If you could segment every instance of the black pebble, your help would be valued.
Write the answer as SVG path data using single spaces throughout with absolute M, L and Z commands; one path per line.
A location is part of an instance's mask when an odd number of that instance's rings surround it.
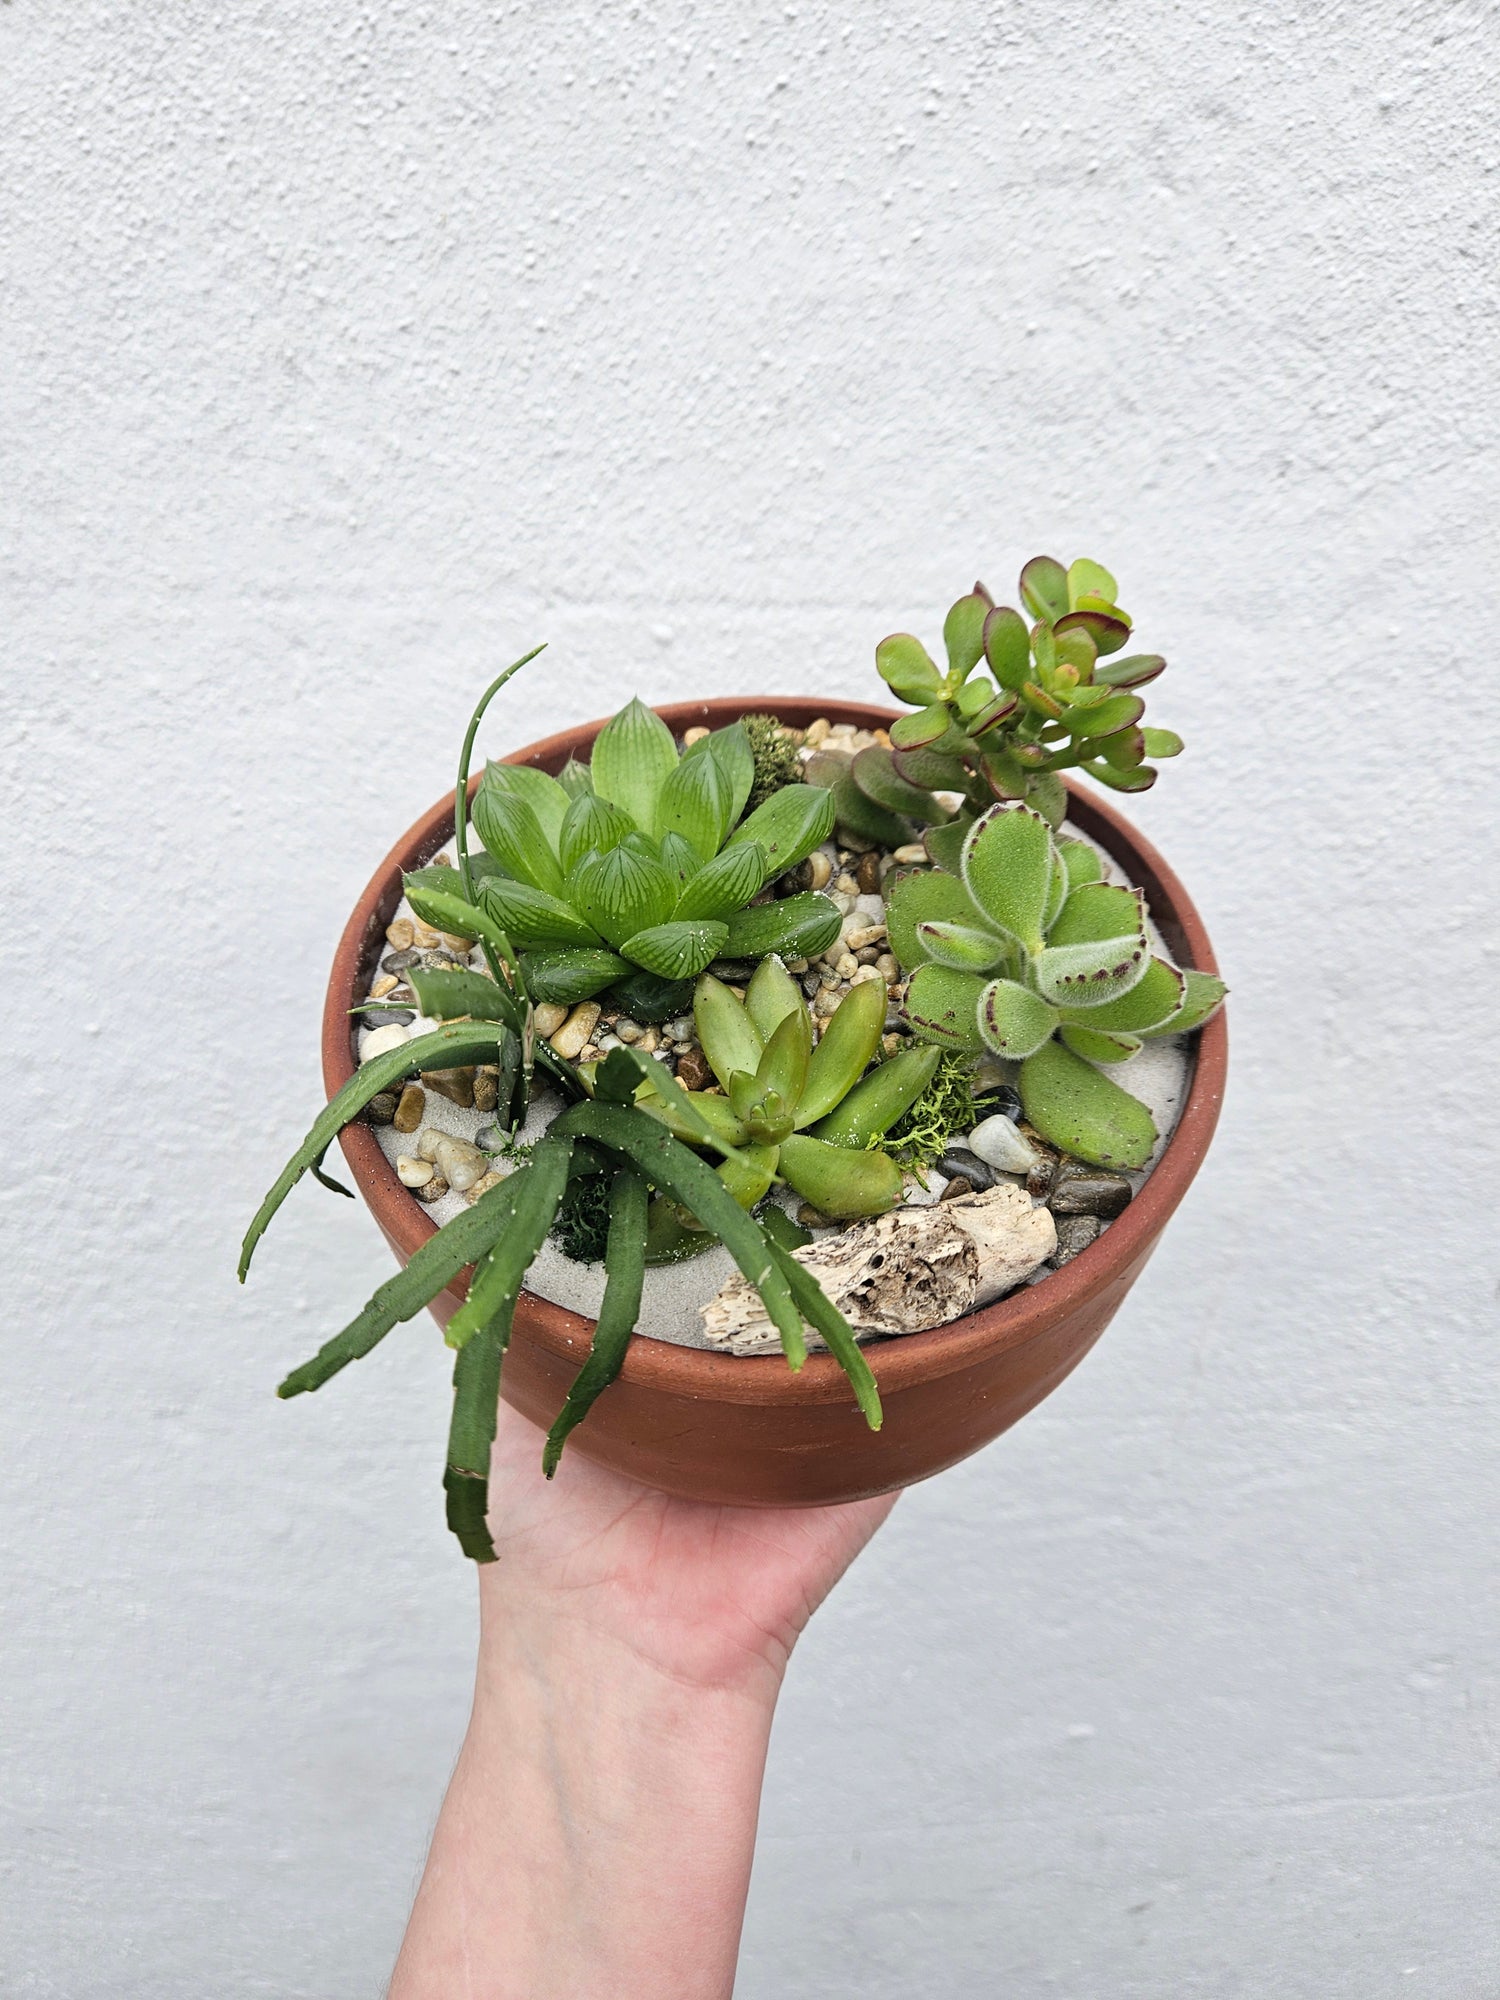
M 997 1177 L 993 1169 L 972 1152 L 960 1147 L 950 1147 L 945 1151 L 938 1170 L 949 1179 L 961 1177 L 967 1180 L 974 1191 L 982 1192 L 990 1190 L 996 1185 Z
M 981 1118 L 993 1115 L 1003 1116 L 1014 1122 L 1019 1120 L 1022 1114 L 1022 1104 L 1018 1091 L 1010 1084 L 1002 1084 L 986 1092 L 976 1100 L 976 1117 Z
M 415 948 L 408 948 L 403 950 L 392 952 L 381 961 L 382 970 L 391 973 L 400 973 L 410 966 L 422 962 L 423 954 Z

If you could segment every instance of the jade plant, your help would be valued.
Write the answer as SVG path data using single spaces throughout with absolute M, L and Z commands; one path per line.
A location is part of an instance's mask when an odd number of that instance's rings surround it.
M 654 712 L 635 699 L 600 730 L 589 766 L 572 763 L 557 778 L 533 767 L 490 763 L 474 797 L 471 820 L 491 864 L 479 882 L 478 903 L 518 950 L 525 984 L 532 1000 L 572 1003 L 626 982 L 621 998 L 642 1018 L 662 1018 L 685 1003 L 688 982 L 717 958 L 756 958 L 772 950 L 801 957 L 822 951 L 838 933 L 841 913 L 827 897 L 809 891 L 754 905 L 765 884 L 796 866 L 833 831 L 833 800 L 821 787 L 798 783 L 781 785 L 741 819 L 757 775 L 751 742 L 740 723 L 711 732 L 680 753 L 668 728 Z M 425 878 L 407 886 L 419 915 L 431 886 Z
M 987 1050 L 1019 1061 L 1017 1084 L 1027 1118 L 1038 1133 L 1058 1148 L 1095 1164 L 1136 1169 L 1147 1164 L 1158 1136 L 1150 1110 L 1103 1071 L 1132 1058 L 1148 1040 L 1197 1028 L 1217 1010 L 1227 989 L 1212 975 L 1178 968 L 1150 948 L 1143 892 L 1105 881 L 1099 853 L 1085 841 L 1056 837 L 1043 816 L 1026 805 L 996 805 L 975 821 L 962 842 L 954 872 L 939 868 L 905 875 L 888 894 L 887 917 L 892 948 L 911 974 L 904 1007 L 915 1034 L 938 1046 L 979 1055 Z
M 1045 555 L 1028 562 L 1020 572 L 1019 593 L 1026 613 L 996 603 L 981 583 L 949 609 L 943 631 L 948 670 L 941 672 L 920 640 L 907 632 L 889 636 L 876 647 L 876 668 L 893 692 L 917 711 L 892 724 L 889 745 L 863 750 L 845 771 L 830 770 L 842 825 L 892 844 L 911 837 L 913 823 L 931 828 L 927 842 L 934 859 L 952 867 L 969 824 L 996 799 L 1026 802 L 1056 827 L 1067 809 L 1062 773 L 1073 768 L 1118 791 L 1143 791 L 1156 781 L 1152 760 L 1179 753 L 1182 740 L 1170 731 L 1144 727 L 1142 688 L 1164 671 L 1160 655 L 1125 652 L 1133 622 L 1118 603 L 1116 581 L 1101 565 L 1082 558 L 1067 567 Z M 957 810 L 935 796 L 936 792 L 961 795 Z

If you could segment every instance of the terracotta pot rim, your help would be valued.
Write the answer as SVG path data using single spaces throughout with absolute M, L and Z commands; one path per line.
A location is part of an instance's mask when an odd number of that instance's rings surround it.
M 981 1353 L 1001 1352 L 1034 1339 L 1112 1288 L 1120 1291 L 1181 1198 L 1211 1140 L 1222 1100 L 1227 1062 L 1227 1029 L 1222 1011 L 1198 1033 L 1192 1081 L 1177 1126 L 1140 1192 L 1094 1244 L 1040 1282 L 940 1328 L 873 1343 L 867 1350 L 886 1393 L 962 1369 Z M 336 949 L 325 1002 L 322 1047 L 325 1086 L 331 1099 L 356 1071 L 353 1006 L 367 960 L 384 945 L 384 928 L 400 897 L 400 874 L 427 861 L 453 838 L 452 792 L 420 817 L 391 848 L 359 898 Z M 752 1405 L 847 1401 L 848 1382 L 834 1357 L 815 1353 L 795 1376 L 780 1357 L 721 1356 L 638 1332 L 631 1340 L 623 1372 L 626 1379 L 682 1397 Z M 1179 879 L 1153 846 L 1100 797 L 1070 784 L 1069 817 L 1105 848 L 1147 895 L 1152 914 L 1181 963 L 1206 972 L 1218 970 L 1206 929 Z M 399 1180 L 369 1126 L 355 1122 L 340 1133 L 340 1145 L 357 1186 L 380 1226 L 405 1260 L 436 1232 L 437 1225 Z M 747 712 L 768 710 L 799 726 L 819 716 L 868 728 L 886 726 L 900 711 L 871 704 L 796 696 L 758 695 L 659 705 L 657 710 L 677 734 L 696 725 L 720 726 Z M 531 1338 L 574 1363 L 591 1338 L 594 1320 L 525 1291 L 519 1309 Z M 526 745 L 503 760 L 554 769 L 592 741 L 607 716 Z

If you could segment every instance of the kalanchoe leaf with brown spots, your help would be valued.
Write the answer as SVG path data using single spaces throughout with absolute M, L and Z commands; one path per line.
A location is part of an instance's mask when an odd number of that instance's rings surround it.
M 1149 949 L 1145 898 L 1139 890 L 1103 881 L 1100 857 L 1085 841 L 1056 839 L 1041 815 L 1022 804 L 999 804 L 980 817 L 965 837 L 955 872 L 930 872 L 901 879 L 888 897 L 887 918 L 891 948 L 912 974 L 904 1008 L 917 1037 L 947 1048 L 987 1048 L 1021 1062 L 1021 1091 L 1031 1123 L 1050 1143 L 1098 1165 L 1140 1167 L 1148 1162 L 1157 1135 L 1148 1111 L 1094 1066 L 1126 1063 L 1148 1039 L 1198 1026 L 1223 1002 L 1225 986 L 1210 975 L 1178 969 Z

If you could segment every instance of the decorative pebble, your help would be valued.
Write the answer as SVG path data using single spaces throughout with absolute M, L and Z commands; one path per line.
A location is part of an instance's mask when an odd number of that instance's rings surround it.
M 403 1088 L 392 1122 L 397 1130 L 404 1133 L 414 1132 L 420 1127 L 425 1110 L 426 1099 L 424 1090 L 417 1084 L 408 1084 Z
M 685 747 L 704 739 L 712 732 L 705 726 L 695 726 L 686 730 L 682 739 Z
M 479 1148 L 467 1141 L 448 1136 L 438 1152 L 437 1167 L 454 1191 L 463 1192 L 474 1185 L 489 1169 L 489 1162 Z
M 403 950 L 413 945 L 414 927 L 410 918 L 399 917 L 386 927 L 385 935 L 388 942 L 395 950 Z
M 598 1036 L 597 1047 L 599 1053 L 606 1054 L 612 1050 L 623 1046 L 618 1036 L 612 1033 L 605 1033 Z
M 419 921 L 412 925 L 412 943 L 425 950 L 430 950 L 440 945 L 440 934 L 435 928 Z
M 967 1149 L 950 1144 L 940 1161 L 938 1171 L 948 1177 L 965 1179 L 975 1191 L 986 1192 L 996 1184 L 996 1174 L 988 1164 Z
M 861 984 L 874 982 L 883 986 L 885 982 L 873 964 L 856 964 L 855 969 L 849 977 L 850 989 Z
M 960 1174 L 953 1177 L 947 1181 L 939 1197 L 939 1201 L 947 1201 L 976 1191 L 975 1187 L 966 1176 Z
M 471 1205 L 493 1187 L 498 1185 L 506 1177 L 490 1169 L 465 1192 L 465 1200 Z
M 563 1024 L 568 1017 L 568 1007 L 558 1003 L 539 1003 L 534 1010 L 534 1023 L 536 1033 L 544 1039 L 550 1038 Z
M 1013 1121 L 1019 1121 L 1022 1114 L 1022 1105 L 1018 1091 L 1008 1083 L 1002 1083 L 983 1092 L 983 1103 L 987 1115 L 996 1115 Z
M 475 1070 L 471 1065 L 450 1069 L 419 1072 L 423 1085 L 462 1108 L 472 1108 L 475 1102 L 474 1091 Z
M 678 1081 L 685 1090 L 703 1090 L 714 1079 L 706 1057 L 700 1048 L 690 1047 L 683 1050 L 678 1059 L 676 1075 Z
M 903 1045 L 903 1037 L 897 1033 L 892 1031 L 884 1034 L 882 1038 L 881 1048 L 884 1055 L 889 1056 L 899 1053 Z
M 998 1115 L 985 1118 L 967 1136 L 968 1149 L 989 1165 L 1004 1173 L 1028 1173 L 1038 1165 L 1037 1154 L 1021 1135 L 1016 1125 L 1008 1118 Z
M 448 1183 L 440 1173 L 434 1172 L 431 1178 L 415 1191 L 418 1199 L 429 1204 L 437 1201 L 449 1191 Z
M 812 1002 L 812 1013 L 821 1018 L 827 1018 L 836 1011 L 840 997 L 836 989 L 825 986 L 820 988 Z
M 399 1023 L 380 1026 L 369 1033 L 360 1054 L 361 1065 L 403 1044 L 409 1039 L 407 1028 Z
M 872 894 L 879 892 L 881 880 L 880 859 L 878 852 L 873 850 L 862 855 L 855 872 L 858 889 L 861 893 Z
M 397 1100 L 391 1092 L 381 1092 L 371 1099 L 365 1108 L 365 1115 L 368 1122 L 373 1125 L 387 1125 L 392 1124 L 397 1107 Z
M 834 963 L 834 968 L 841 979 L 851 979 L 859 967 L 858 961 L 851 952 L 846 951 L 841 953 Z
M 893 850 L 892 859 L 895 863 L 906 865 L 917 865 L 928 861 L 926 849 L 921 843 L 907 843 Z
M 1055 1216 L 1116 1218 L 1132 1200 L 1133 1187 L 1124 1174 L 1068 1158 L 1059 1164 L 1053 1183 L 1048 1203 Z
M 504 1142 L 505 1136 L 497 1125 L 488 1125 L 478 1128 L 475 1143 L 484 1150 L 492 1152 L 499 1150 Z
M 898 961 L 892 953 L 878 954 L 874 962 L 881 975 L 888 983 L 898 977 L 900 969 Z
M 443 947 L 460 959 L 466 961 L 472 948 L 472 941 L 463 937 L 439 932 L 438 936 Z
M 829 1218 L 810 1204 L 802 1203 L 796 1213 L 796 1221 L 805 1228 L 828 1228 L 832 1226 Z
M 860 885 L 854 876 L 846 872 L 841 872 L 835 881 L 835 888 L 841 894 L 855 899 L 860 894 Z
M 831 725 L 826 718 L 817 718 L 808 727 L 804 736 L 804 748 L 814 749 L 824 742 L 831 732 Z
M 1078 1214 L 1058 1217 L 1056 1222 L 1057 1236 L 1057 1247 L 1052 1261 L 1055 1267 L 1060 1267 L 1069 1262 L 1098 1239 L 1103 1226 L 1098 1216 Z
M 404 1154 L 398 1156 L 395 1164 L 398 1177 L 404 1186 L 415 1189 L 424 1186 L 433 1176 L 436 1170 L 431 1160 Z
M 383 1005 L 366 1017 L 374 1025 L 408 1025 L 417 1018 L 414 1010 L 396 1005 Z
M 673 1040 L 682 1043 L 689 1043 L 695 1039 L 695 1024 L 692 1015 L 683 1015 L 672 1019 L 665 1024 L 664 1032 Z
M 420 963 L 423 954 L 409 947 L 389 953 L 381 962 L 382 969 L 388 973 L 395 974 L 403 971 L 413 964 Z
M 887 929 L 884 921 L 867 924 L 861 923 L 852 927 L 846 926 L 843 941 L 847 948 L 854 952 L 883 943 L 887 936 Z
M 491 1065 L 476 1069 L 473 1085 L 473 1107 L 480 1112 L 492 1112 L 498 1104 L 499 1083 L 498 1070 Z
M 383 973 L 373 981 L 369 991 L 369 997 L 376 1000 L 384 998 L 396 988 L 399 982 L 395 974 Z
M 660 1039 L 656 1031 L 648 1027 L 642 1031 L 635 1045 L 639 1052 L 647 1054 L 655 1053 L 659 1046 Z
M 643 1031 L 640 1025 L 627 1017 L 621 1016 L 614 1023 L 614 1033 L 621 1043 L 631 1044 L 639 1040 Z

